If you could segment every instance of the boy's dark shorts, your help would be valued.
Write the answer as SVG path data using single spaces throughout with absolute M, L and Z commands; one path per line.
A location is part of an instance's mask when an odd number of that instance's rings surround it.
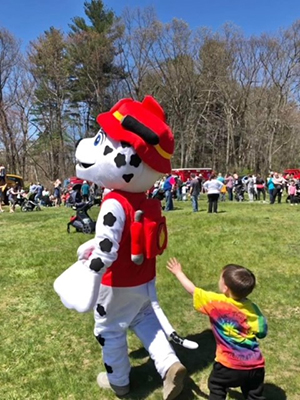
M 210 391 L 210 400 L 219 400 L 226 399 L 227 389 L 232 388 L 240 387 L 245 398 L 249 400 L 265 400 L 263 394 L 265 370 L 264 368 L 259 368 L 248 370 L 237 370 L 228 368 L 217 362 L 215 362 L 209 378 L 208 384 Z

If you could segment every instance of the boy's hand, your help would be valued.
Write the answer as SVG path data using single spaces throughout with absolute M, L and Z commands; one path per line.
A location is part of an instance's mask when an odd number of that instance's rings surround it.
M 182 267 L 180 263 L 178 262 L 176 258 L 171 258 L 167 263 L 167 269 L 176 276 L 178 273 L 182 272 Z

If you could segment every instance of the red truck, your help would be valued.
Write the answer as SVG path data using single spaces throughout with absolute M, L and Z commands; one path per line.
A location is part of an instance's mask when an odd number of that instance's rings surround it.
M 288 175 L 293 175 L 295 179 L 300 179 L 300 169 L 285 169 L 283 174 L 284 178 Z
M 185 182 L 189 179 L 190 179 L 191 174 L 194 173 L 198 176 L 200 174 L 202 175 L 205 181 L 209 179 L 210 175 L 212 172 L 212 168 L 194 168 L 190 167 L 192 168 L 184 168 L 172 169 L 172 175 L 176 175 L 183 181 L 181 182 Z

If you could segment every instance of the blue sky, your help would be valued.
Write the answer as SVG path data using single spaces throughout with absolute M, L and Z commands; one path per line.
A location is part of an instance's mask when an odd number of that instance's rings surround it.
M 204 26 L 210 27 L 214 30 L 218 30 L 225 22 L 232 22 L 243 30 L 247 36 L 258 34 L 262 32 L 275 32 L 281 27 L 285 28 L 291 25 L 296 19 L 300 18 L 300 0 L 180 0 L 105 0 L 106 7 L 113 10 L 118 16 L 125 6 L 132 8 L 152 5 L 156 9 L 159 19 L 164 22 L 168 22 L 174 17 L 182 19 L 189 23 L 191 27 Z M 83 10 L 84 0 L 0 0 L 0 26 L 6 28 L 18 38 L 22 40 L 24 48 L 32 40 L 36 38 L 51 26 L 61 29 L 66 32 L 72 17 L 84 15 Z

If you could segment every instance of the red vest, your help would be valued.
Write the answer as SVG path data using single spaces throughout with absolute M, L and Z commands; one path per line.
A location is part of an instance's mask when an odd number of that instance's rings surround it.
M 122 206 L 124 210 L 126 218 L 125 224 L 118 252 L 118 258 L 106 271 L 102 278 L 102 284 L 107 286 L 118 287 L 132 287 L 141 285 L 150 281 L 155 277 L 156 257 L 149 259 L 145 258 L 144 262 L 140 265 L 137 265 L 131 261 L 131 240 L 130 229 L 131 225 L 134 221 L 134 217 L 135 211 L 139 210 L 139 206 L 146 198 L 145 193 L 131 193 L 123 191 L 115 190 L 105 196 L 104 201 L 111 199 L 117 200 Z

